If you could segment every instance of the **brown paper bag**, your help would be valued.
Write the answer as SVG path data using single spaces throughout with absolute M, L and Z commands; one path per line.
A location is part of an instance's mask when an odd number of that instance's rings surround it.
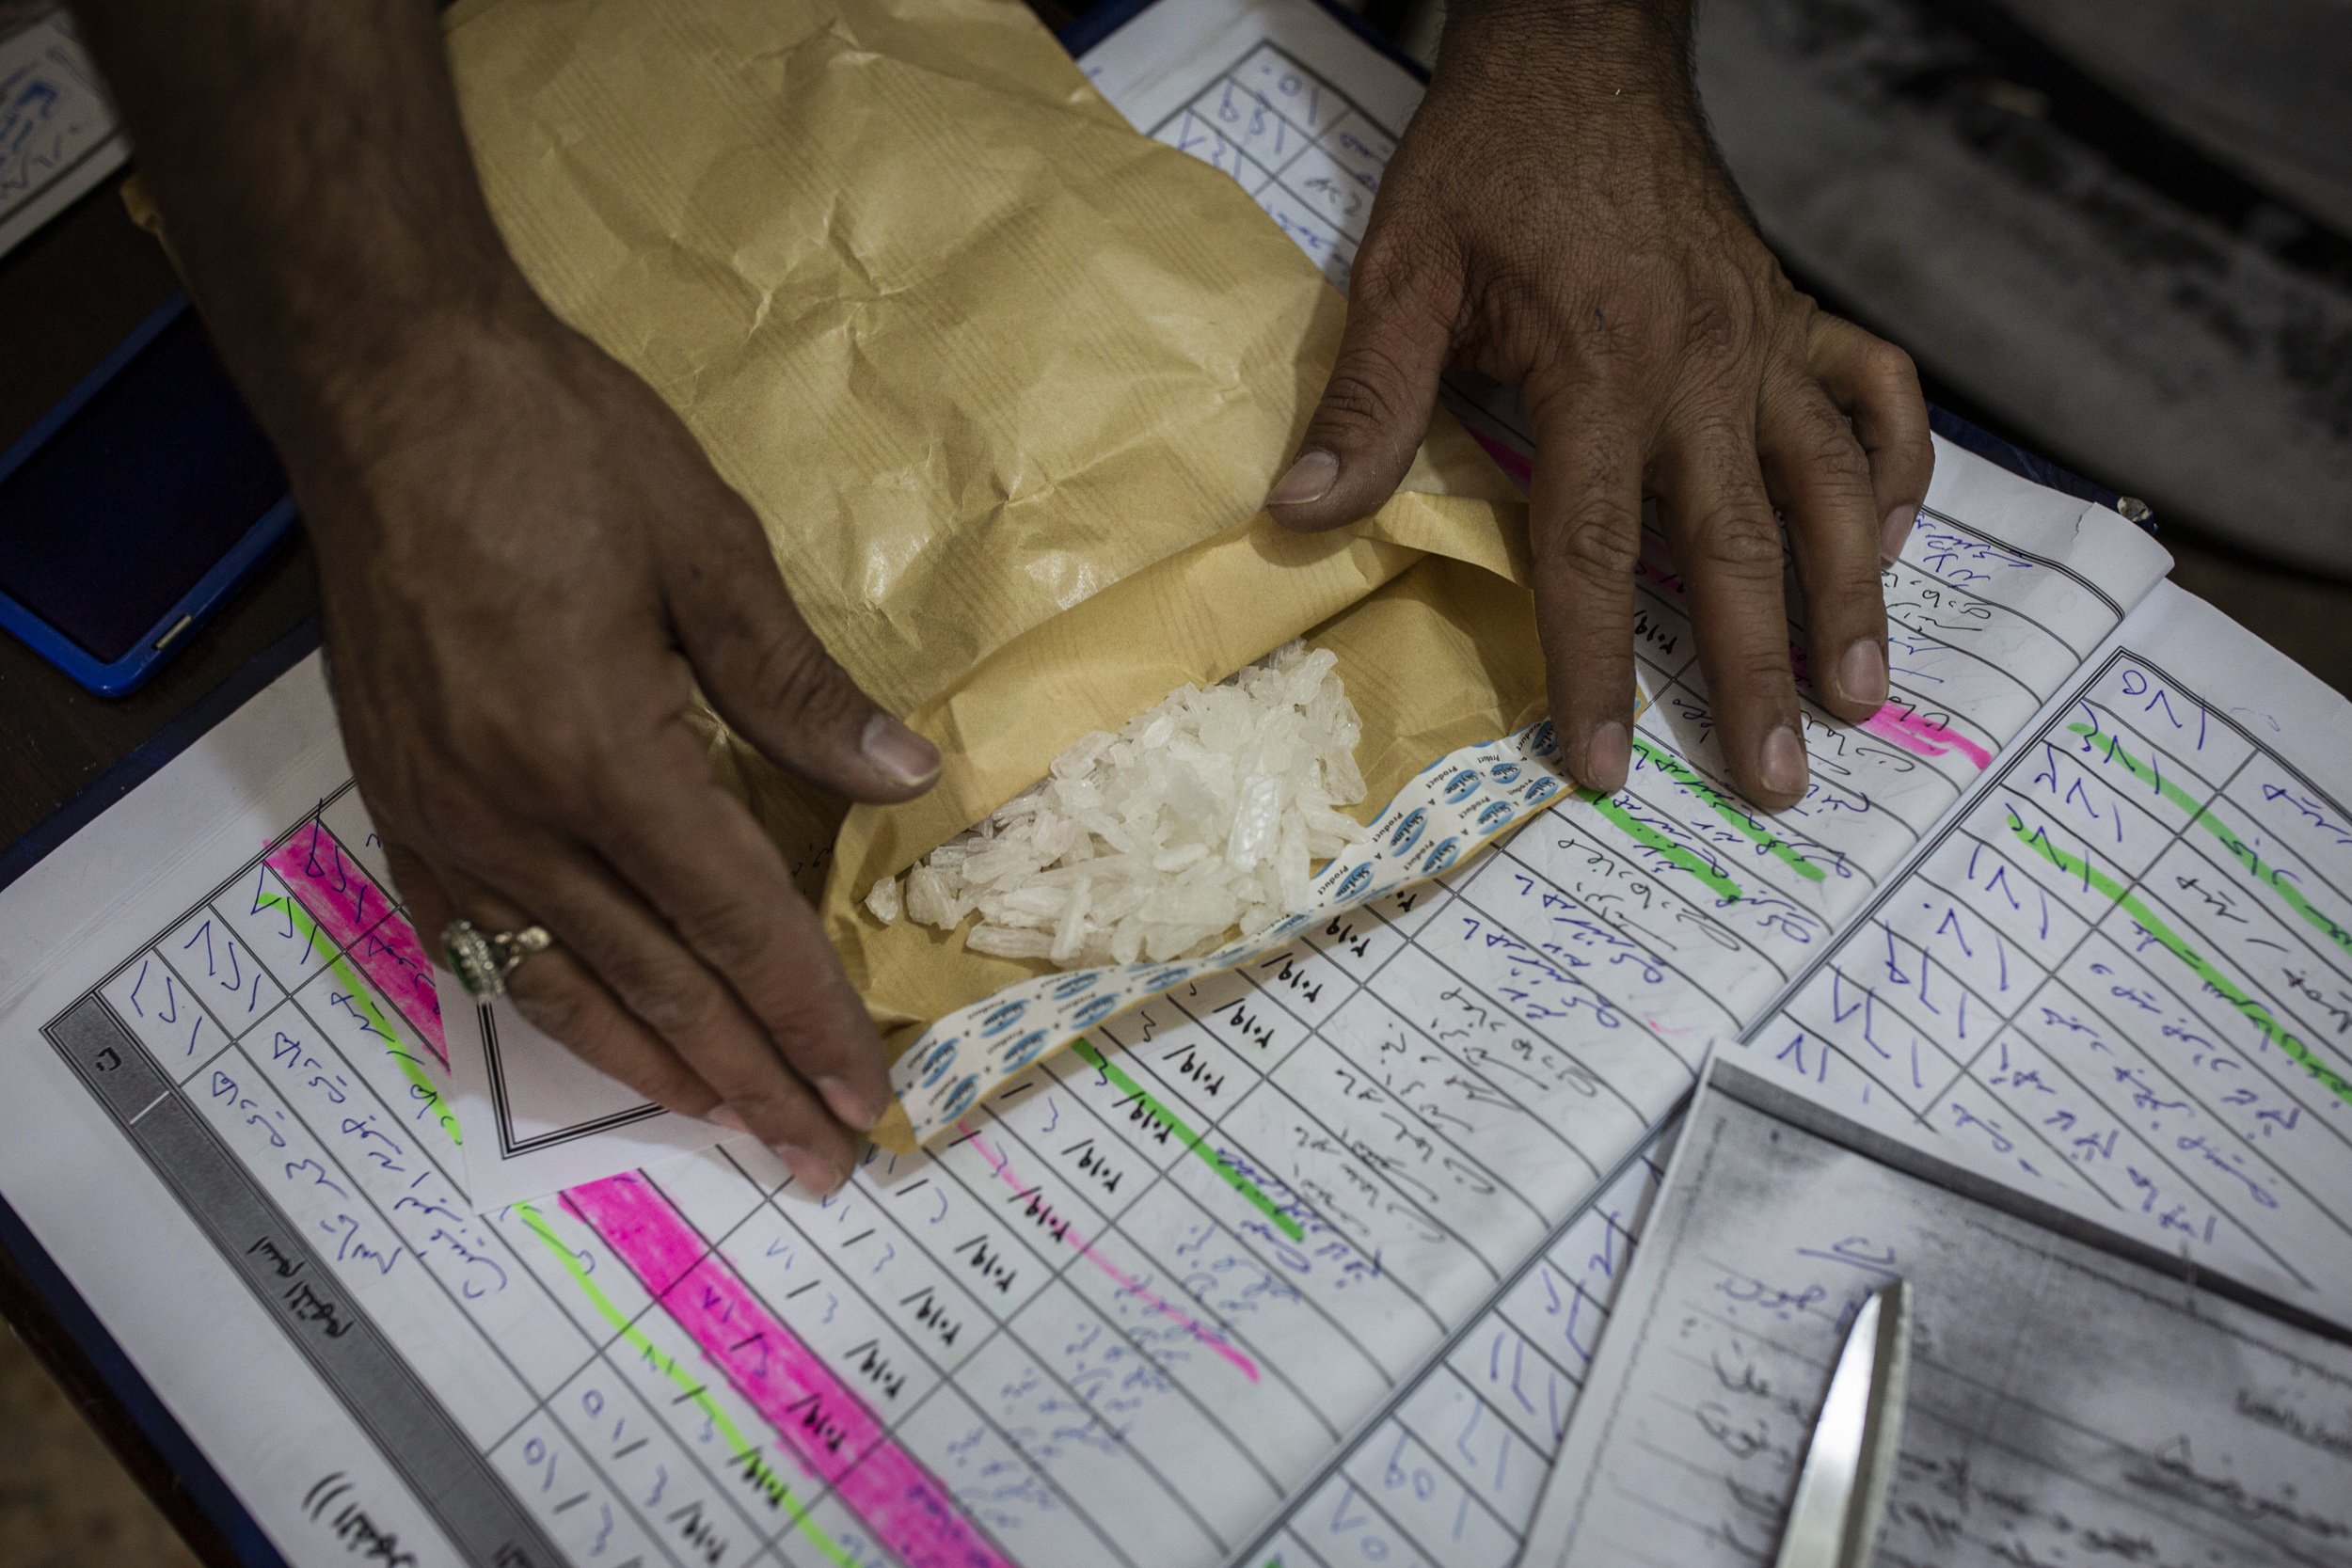
M 1303 630 L 1334 650 L 1366 724 L 1367 811 L 1435 754 L 1522 722 L 1540 698 L 1516 492 L 1456 424 L 1441 418 L 1397 498 L 1359 530 L 1310 539 L 1275 529 L 1259 504 L 1298 441 L 1337 345 L 1343 302 L 1232 180 L 1129 129 L 1015 0 L 481 0 L 453 13 L 449 35 L 462 108 L 491 206 L 521 266 L 556 310 L 644 376 L 678 411 L 765 524 L 786 579 L 812 625 L 860 684 L 942 745 L 947 768 L 933 794 L 903 809 L 853 812 L 829 856 L 839 808 L 783 777 L 706 715 L 715 759 L 803 873 L 837 862 L 825 905 L 829 929 L 880 1021 L 899 1033 L 1026 970 L 909 926 L 882 932 L 851 900 L 1041 776 L 1051 756 L 1087 729 L 1115 727 L 1184 681 L 1215 681 Z

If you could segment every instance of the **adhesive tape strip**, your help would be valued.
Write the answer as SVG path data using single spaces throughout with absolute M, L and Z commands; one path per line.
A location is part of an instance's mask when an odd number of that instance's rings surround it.
M 895 1063 L 891 1073 L 898 1103 L 873 1133 L 878 1142 L 903 1152 L 949 1129 L 972 1104 L 1050 1053 L 1064 1048 L 1102 1022 L 1165 991 L 1290 946 L 1313 923 L 1441 874 L 1573 791 L 1574 784 L 1559 762 L 1552 724 L 1546 719 L 1505 737 L 1452 752 L 1416 775 L 1370 825 L 1369 842 L 1332 861 L 1315 879 L 1311 903 L 1256 936 L 1197 958 L 1073 971 L 1023 980 L 936 1021 Z

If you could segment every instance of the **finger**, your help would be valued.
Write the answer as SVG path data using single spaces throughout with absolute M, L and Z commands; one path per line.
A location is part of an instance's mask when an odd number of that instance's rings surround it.
M 1804 591 L 1812 680 L 1822 705 L 1842 719 L 1860 722 L 1883 705 L 1889 691 L 1883 595 L 1880 579 L 1880 524 L 1867 461 L 1845 419 L 1815 382 L 1794 375 L 1766 397 L 1760 405 L 1757 440 L 1768 493 L 1783 515 Z
M 1605 393 L 1575 403 L 1560 397 L 1544 404 L 1536 420 L 1530 520 L 1534 593 L 1546 660 L 1551 715 L 1571 773 L 1581 785 L 1608 794 L 1622 788 L 1629 773 L 1634 703 L 1634 568 L 1640 554 L 1642 446 L 1631 421 Z
M 668 1046 L 726 1105 L 704 1117 L 747 1131 L 771 1148 L 802 1180 L 821 1193 L 838 1188 L 852 1167 L 854 1141 L 790 1068 L 730 989 L 682 943 L 675 932 L 585 848 L 532 833 L 517 841 L 497 865 L 484 867 L 480 880 L 540 924 L 646 1029 Z
M 772 761 L 809 781 L 855 800 L 898 801 L 924 792 L 936 778 L 942 762 L 935 747 L 871 700 L 832 657 L 797 610 L 755 521 L 746 514 L 743 529 L 717 531 L 732 538 L 727 559 L 687 563 L 670 586 L 670 608 L 676 633 L 707 697 L 724 719 Z
M 1898 559 L 1928 495 L 1934 461 L 1928 411 L 1914 362 L 1904 351 L 1838 318 L 1820 314 L 1814 324 L 1810 358 L 1812 369 L 1834 402 L 1849 418 L 1870 467 L 1875 515 L 1880 521 L 1880 551 L 1885 561 Z
M 651 1101 L 680 1115 L 709 1120 L 722 1102 L 718 1094 L 688 1067 L 675 1051 L 645 1028 L 560 943 L 527 958 L 508 978 L 508 996 L 521 1015 L 591 1066 Z M 520 908 L 477 881 L 453 873 L 469 918 L 485 930 L 515 930 L 533 922 Z M 446 913 L 431 928 L 437 931 L 454 914 L 454 904 L 444 904 Z
M 1783 590 L 1786 546 L 1767 499 L 1757 463 L 1754 427 L 1748 419 L 1726 408 L 1692 418 L 1669 434 L 1658 468 L 1659 509 L 1677 564 L 1691 592 L 1691 614 L 1726 759 L 1740 792 L 1770 811 L 1793 803 L 1804 791 L 1807 776 L 1790 662 Z
M 1354 522 L 1376 510 L 1396 490 L 1427 432 L 1451 340 L 1460 292 L 1458 269 L 1403 239 L 1391 238 L 1394 226 L 1375 226 L 1351 273 L 1348 313 L 1339 354 L 1297 452 L 1268 495 L 1267 506 L 1279 522 L 1295 529 L 1320 531 Z
M 891 1095 L 884 1054 L 877 1034 L 814 914 L 794 885 L 780 854 L 740 804 L 714 784 L 682 726 L 672 743 L 659 747 L 621 788 L 596 840 L 599 851 L 624 881 L 641 891 L 695 956 L 723 979 L 800 1078 L 816 1089 L 834 1117 L 853 1130 L 868 1131 L 889 1106 Z

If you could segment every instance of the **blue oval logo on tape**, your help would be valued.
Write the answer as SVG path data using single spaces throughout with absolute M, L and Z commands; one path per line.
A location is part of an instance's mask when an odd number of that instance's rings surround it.
M 1369 863 L 1359 864 L 1351 870 L 1333 892 L 1333 897 L 1342 900 L 1348 900 L 1359 896 L 1370 887 L 1374 873 Z
M 1081 1029 L 1089 1027 L 1117 1010 L 1121 999 L 1116 992 L 1104 992 L 1087 1000 L 1071 1016 L 1071 1025 Z
M 980 1033 L 984 1036 L 993 1036 L 1003 1032 L 1019 1022 L 1025 1012 L 1028 1004 L 1025 999 L 1015 999 L 991 1010 L 980 1022 Z
M 928 1088 L 933 1085 L 954 1064 L 960 1043 L 960 1037 L 952 1037 L 936 1044 L 928 1051 L 919 1066 L 921 1087 Z
M 1389 847 L 1391 852 L 1402 854 L 1410 851 L 1423 834 L 1427 822 L 1427 814 L 1424 809 L 1416 807 L 1398 819 L 1389 832 Z
M 1007 1071 L 1016 1070 L 1035 1059 L 1043 1050 L 1051 1037 L 1051 1033 L 1043 1028 L 1031 1031 L 1013 1043 L 1004 1056 L 1003 1069 Z
M 1475 826 L 1483 832 L 1495 831 L 1511 820 L 1516 814 L 1516 809 L 1509 800 L 1499 800 L 1489 803 L 1476 815 Z
M 1102 978 L 1103 971 L 1095 970 L 1065 975 L 1053 988 L 1050 994 L 1054 1000 L 1066 1000 L 1094 987 Z
M 1549 775 L 1541 775 L 1532 781 L 1523 793 L 1525 800 L 1531 804 L 1548 800 L 1559 792 L 1562 786 L 1557 779 Z
M 965 1077 L 957 1086 L 943 1108 L 938 1118 L 941 1123 L 951 1121 L 961 1114 L 976 1097 L 980 1081 L 977 1074 Z
M 1431 847 L 1420 862 L 1422 874 L 1434 874 L 1453 863 L 1459 854 L 1459 842 L 1457 838 L 1450 836 Z
M 1518 762 L 1506 759 L 1495 762 L 1488 769 L 1489 776 L 1505 786 L 1512 784 L 1521 776 L 1522 768 Z
M 1443 790 L 1443 798 L 1450 802 L 1459 803 L 1467 800 L 1479 789 L 1481 782 L 1480 774 L 1472 770 L 1463 769 L 1447 781 Z

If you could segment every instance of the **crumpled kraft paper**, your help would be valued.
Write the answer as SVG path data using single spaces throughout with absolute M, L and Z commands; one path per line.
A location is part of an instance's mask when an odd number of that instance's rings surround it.
M 1359 761 L 1368 790 L 1360 814 L 1368 817 L 1426 764 L 1457 747 L 1506 735 L 1541 710 L 1542 669 L 1529 594 L 1504 577 L 1470 562 L 1428 555 L 1393 573 L 1401 549 L 1364 539 L 1307 538 L 1250 524 L 1138 574 L 1018 639 L 915 716 L 916 726 L 939 739 L 951 765 L 931 795 L 899 807 L 855 807 L 844 825 L 821 911 L 827 929 L 888 1041 L 901 1049 L 932 1019 L 1051 966 L 967 952 L 961 937 L 903 920 L 886 928 L 857 906 L 875 879 L 899 870 L 1043 776 L 1054 755 L 1091 729 L 1115 729 L 1182 684 L 1216 681 L 1297 634 L 1338 656 L 1337 670 L 1364 721 Z
M 1215 681 L 1302 630 L 1334 650 L 1366 725 L 1364 768 L 1375 805 L 1422 765 L 1457 745 L 1502 735 L 1532 715 L 1540 698 L 1518 494 L 1459 428 L 1442 416 L 1395 499 L 1361 529 L 1309 539 L 1276 529 L 1259 504 L 1299 440 L 1338 344 L 1343 301 L 1231 179 L 1131 130 L 1015 0 L 477 0 L 453 11 L 448 34 L 460 103 L 489 203 L 518 262 L 557 312 L 635 370 L 671 403 L 760 516 L 802 611 L 855 679 L 943 746 L 942 784 L 911 807 L 852 812 L 829 855 L 840 807 L 780 774 L 706 713 L 714 759 L 807 880 L 834 860 L 826 922 L 878 1019 L 902 1043 L 923 1020 L 1030 970 L 963 952 L 957 939 L 874 927 L 852 899 L 1040 777 L 1051 756 L 1088 728 L 1113 728 L 1183 681 Z

